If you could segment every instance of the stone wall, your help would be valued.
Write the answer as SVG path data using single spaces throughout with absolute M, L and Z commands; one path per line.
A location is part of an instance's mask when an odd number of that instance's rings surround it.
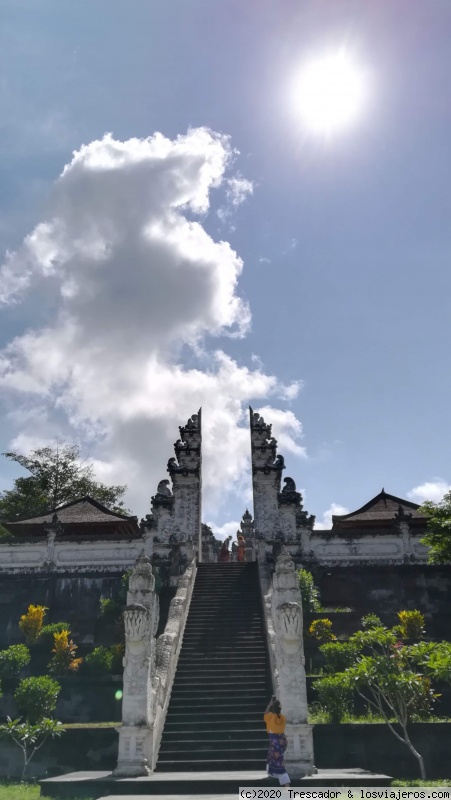
M 20 617 L 26 611 L 30 603 L 46 605 L 49 609 L 45 621 L 46 625 L 57 621 L 66 621 L 70 623 L 71 631 L 77 644 L 97 642 L 99 625 L 99 602 L 101 597 L 112 597 L 119 590 L 122 571 L 103 573 L 99 570 L 94 572 L 62 574 L 47 572 L 0 575 L 0 649 L 23 640 L 17 625 Z
M 0 577 L 5 573 L 42 572 L 52 571 L 64 573 L 73 570 L 90 573 L 95 570 L 102 575 L 119 571 L 123 572 L 132 567 L 143 549 L 147 552 L 151 548 L 151 544 L 146 536 L 127 539 L 117 539 L 71 540 L 66 538 L 52 542 L 50 536 L 32 540 L 21 541 L 17 540 L 7 543 L 0 543 Z
M 351 608 L 361 616 L 368 613 L 377 613 L 384 623 L 390 626 L 397 623 L 397 612 L 406 609 L 418 609 L 425 615 L 427 635 L 437 639 L 449 639 L 451 628 L 451 566 L 418 565 L 366 565 L 342 567 L 336 566 L 331 568 L 316 566 L 312 570 L 321 592 L 321 602 L 323 606 L 346 606 Z
M 416 761 L 406 747 L 399 743 L 384 724 L 361 724 L 331 725 L 314 725 L 313 733 L 315 760 L 318 769 L 349 768 L 356 767 L 390 775 L 395 778 L 419 779 L 419 771 Z M 114 728 L 89 729 L 70 729 L 59 739 L 46 743 L 31 763 L 28 776 L 43 777 L 47 774 L 58 774 L 84 770 L 113 770 L 117 760 L 118 735 Z M 451 723 L 414 723 L 410 727 L 412 740 L 424 757 L 426 772 L 429 779 L 451 778 L 451 765 L 449 757 L 451 750 Z M 21 772 L 21 754 L 18 748 L 4 741 L 0 750 L 0 777 L 19 777 Z M 264 764 L 262 760 L 262 775 L 264 771 Z

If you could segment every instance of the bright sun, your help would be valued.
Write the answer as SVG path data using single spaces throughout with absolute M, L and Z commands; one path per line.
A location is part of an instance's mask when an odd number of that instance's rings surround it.
M 330 135 L 351 125 L 360 115 L 363 109 L 366 93 L 366 80 L 363 72 L 343 50 L 305 63 L 294 83 L 294 100 L 295 108 L 306 127 L 316 134 Z

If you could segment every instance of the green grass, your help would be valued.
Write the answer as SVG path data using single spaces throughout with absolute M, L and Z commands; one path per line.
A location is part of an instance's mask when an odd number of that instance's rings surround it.
M 24 783 L 4 782 L 0 782 L 0 800 L 41 800 L 40 788 L 38 784 L 34 783 Z M 96 800 L 96 798 L 85 798 L 85 800 Z M 71 799 L 65 798 L 63 800 L 69 800 Z
M 451 779 L 445 779 L 441 780 L 432 781 L 414 780 L 409 781 L 405 780 L 394 780 L 391 782 L 391 786 L 422 786 L 424 787 L 433 786 L 437 787 L 442 786 L 446 787 L 451 786 Z
M 378 724 L 385 723 L 384 719 L 376 715 L 369 714 L 363 715 L 345 714 L 340 724 Z M 326 713 L 319 708 L 310 707 L 308 715 L 308 720 L 310 724 L 325 724 L 329 723 Z M 417 720 L 412 720 L 412 722 L 431 723 L 440 723 L 444 722 L 451 723 L 451 717 L 428 716 Z M 397 722 L 394 718 L 390 722 Z
M 62 727 L 67 730 L 80 729 L 84 729 L 115 728 L 120 727 L 122 723 L 119 721 L 115 722 L 102 722 L 80 723 L 75 723 L 63 724 Z

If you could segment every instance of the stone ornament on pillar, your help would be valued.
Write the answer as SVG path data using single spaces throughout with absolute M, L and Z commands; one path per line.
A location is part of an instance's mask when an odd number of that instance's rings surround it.
M 148 774 L 152 760 L 152 737 L 154 717 L 151 699 L 151 681 L 155 655 L 155 635 L 159 617 L 158 598 L 155 592 L 155 580 L 149 558 L 143 552 L 137 560 L 130 576 L 127 597 L 127 606 L 124 612 L 125 644 L 123 687 L 122 726 L 119 730 L 119 743 L 118 764 L 114 774 L 120 776 L 136 776 Z
M 303 640 L 303 624 L 302 601 L 299 584 L 299 580 L 294 563 L 284 546 L 277 560 L 273 581 L 271 610 L 272 622 L 275 634 L 274 643 L 275 674 L 276 692 L 287 720 L 286 733 L 288 743 L 285 759 L 288 774 L 297 777 L 313 774 L 317 771 L 314 765 L 312 728 L 308 723 L 307 697 Z
M 180 545 L 183 561 L 178 574 L 184 570 L 190 558 L 194 547 L 198 549 L 199 557 L 202 561 L 201 516 L 202 453 L 201 410 L 189 418 L 185 426 L 179 426 L 180 437 L 174 444 L 175 455 L 168 460 L 167 469 L 170 479 L 161 480 L 158 485 L 156 494 L 151 498 L 152 513 L 147 515 L 141 524 L 143 532 L 152 537 L 152 548 L 146 543 L 146 552 L 151 552 L 153 559 L 166 562 L 164 566 L 169 566 L 173 545 Z
M 310 542 L 308 538 L 312 531 L 315 518 L 303 510 L 301 493 L 297 491 L 295 481 L 290 477 L 284 477 L 282 489 L 282 472 L 285 468 L 283 456 L 277 453 L 277 441 L 272 435 L 272 426 L 266 423 L 262 416 L 250 408 L 250 424 L 255 536 L 260 542 L 259 549 L 259 560 L 274 563 L 282 545 L 287 544 L 299 559 L 307 554 L 300 550 L 304 542 L 311 551 Z

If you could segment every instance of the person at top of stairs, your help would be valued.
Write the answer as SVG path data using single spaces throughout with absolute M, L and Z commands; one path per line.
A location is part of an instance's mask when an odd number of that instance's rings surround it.
M 230 559 L 229 544 L 233 536 L 228 536 L 224 541 L 219 551 L 218 555 L 218 559 L 217 559 L 219 563 L 224 563 L 229 562 Z
M 286 717 L 281 712 L 281 705 L 274 695 L 270 701 L 264 714 L 264 719 L 269 737 L 269 746 L 267 760 L 267 768 L 268 776 L 278 778 L 280 786 L 287 786 L 291 783 L 284 764 L 284 755 L 287 745 L 287 740 L 285 734 Z
M 246 543 L 244 538 L 241 534 L 238 537 L 238 547 L 237 558 L 238 562 L 244 562 L 246 559 Z

